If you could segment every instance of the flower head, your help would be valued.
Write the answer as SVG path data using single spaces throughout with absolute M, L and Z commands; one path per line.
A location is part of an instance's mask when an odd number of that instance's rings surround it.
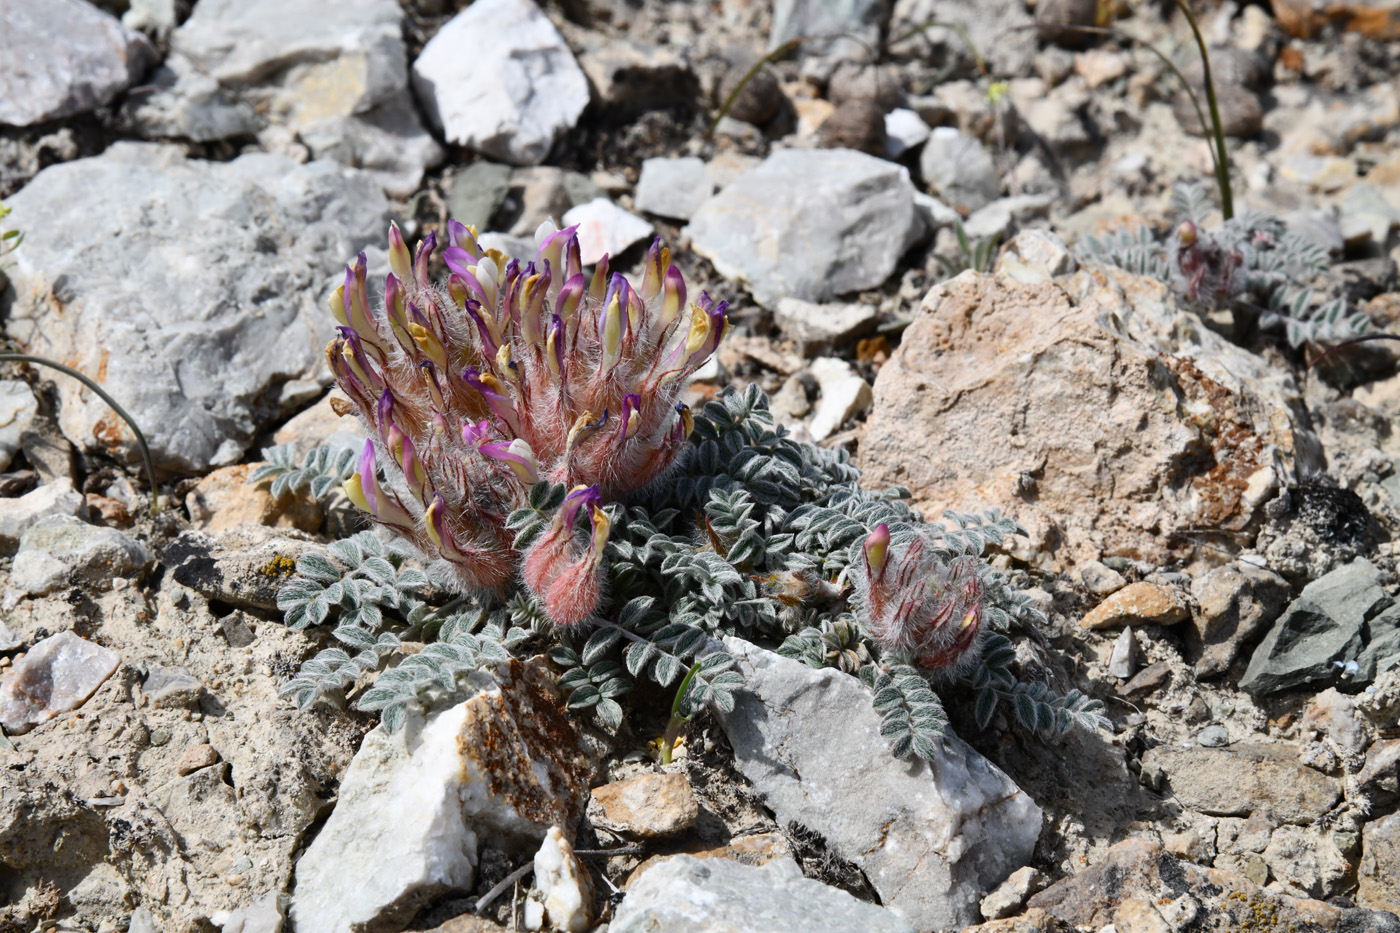
M 519 559 L 504 523 L 535 482 L 548 481 L 573 489 L 552 525 L 526 553 L 522 576 L 558 622 L 578 621 L 593 612 L 602 587 L 602 559 L 610 524 L 601 506 L 657 480 L 686 445 L 694 420 L 679 398 L 693 373 L 715 350 L 728 327 L 727 305 L 704 294 L 688 306 L 685 281 L 658 240 L 652 244 L 638 285 L 601 259 L 590 275 L 582 266 L 576 228 L 540 227 L 534 260 L 523 263 L 479 246 L 475 229 L 449 220 L 442 258 L 449 272 L 445 284 L 434 284 L 431 273 L 438 237 L 430 232 L 412 253 L 396 225 L 389 230 L 389 266 L 381 307 L 370 304 L 366 257 L 357 257 L 330 301 L 339 335 L 326 350 L 333 374 L 360 411 L 381 456 L 358 474 L 356 505 L 454 566 L 463 585 L 498 587 L 508 582 Z M 383 486 L 372 467 L 385 469 Z
M 866 625 L 870 635 L 886 649 L 907 652 L 922 666 L 938 672 L 954 673 L 977 657 L 982 632 L 984 588 L 976 558 L 966 555 L 946 563 L 935 556 L 923 537 L 915 537 L 901 553 L 892 552 L 889 527 L 881 523 L 867 538 L 863 547 L 864 559 L 852 568 L 857 597 L 863 605 Z

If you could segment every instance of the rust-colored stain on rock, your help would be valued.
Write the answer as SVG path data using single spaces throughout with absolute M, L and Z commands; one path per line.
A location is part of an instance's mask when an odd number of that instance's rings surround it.
M 458 746 L 464 765 L 469 762 L 485 777 L 490 794 L 511 806 L 521 817 L 543 827 L 559 824 L 570 839 L 587 803 L 591 766 L 579 743 L 579 736 L 543 671 L 514 659 L 499 669 L 500 693 L 479 696 L 458 737 Z

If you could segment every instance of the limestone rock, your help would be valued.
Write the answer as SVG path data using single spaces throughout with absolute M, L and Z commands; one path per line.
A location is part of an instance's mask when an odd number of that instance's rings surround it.
M 1186 807 L 1215 816 L 1245 816 L 1265 808 L 1284 822 L 1306 823 L 1315 820 L 1330 809 L 1340 797 L 1341 789 L 1339 782 L 1297 762 L 1285 750 L 1263 745 L 1242 745 L 1226 749 L 1157 747 L 1149 750 L 1143 757 L 1144 767 L 1156 766 L 1166 773 L 1171 790 Z
M 512 660 L 498 669 L 498 679 L 485 672 L 474 672 L 471 685 L 480 690 L 472 699 L 426 717 L 411 717 L 399 734 L 388 734 L 382 725 L 369 733 L 342 779 L 336 808 L 297 865 L 291 917 L 299 933 L 349 933 L 356 930 L 399 929 L 425 902 L 447 891 L 471 889 L 481 842 L 516 850 L 535 850 L 553 825 L 573 827 L 585 811 L 590 770 L 575 730 L 541 671 Z
M 78 584 L 110 585 L 113 579 L 144 573 L 152 561 L 152 555 L 144 545 L 116 529 L 92 525 L 72 516 L 56 515 L 39 520 L 24 533 L 14 560 L 10 581 L 12 588 L 32 596 L 43 595 L 67 585 Z
M 307 489 L 285 493 L 279 498 L 274 498 L 269 491 L 270 479 L 251 484 L 248 477 L 262 464 L 252 463 L 221 468 L 205 476 L 186 496 L 185 505 L 195 528 L 216 534 L 244 524 L 255 524 L 313 532 L 320 530 L 323 519 L 321 507 Z
M 71 482 L 61 481 L 41 486 L 18 498 L 0 499 L 0 554 L 9 555 L 15 552 L 25 531 L 44 518 L 59 515 L 78 517 L 87 513 L 84 497 L 74 489 Z
M 987 68 L 999 76 L 1013 77 L 1030 73 L 1037 45 L 1034 21 L 1023 0 L 987 0 L 971 5 L 961 0 L 896 0 L 890 32 L 891 36 L 900 36 L 929 23 L 954 24 L 965 29 L 972 44 L 986 59 Z M 893 51 L 902 58 L 907 55 L 928 60 L 950 60 L 959 64 L 964 75 L 976 74 L 975 59 L 966 42 L 956 31 L 941 26 L 925 30 L 893 46 Z
M 590 874 L 573 850 L 559 826 L 551 826 L 548 831 L 543 843 L 534 858 L 534 883 L 543 898 L 544 911 L 552 927 L 564 933 L 585 933 L 592 924 L 593 888 Z
M 1358 559 L 1308 584 L 1278 619 L 1254 652 L 1240 687 L 1258 696 L 1301 685 L 1333 682 L 1349 662 L 1359 660 L 1369 639 L 1395 628 L 1400 618 L 1400 608 L 1380 585 L 1380 571 L 1367 560 Z M 1367 682 L 1371 677 L 1358 670 L 1353 682 Z
M 714 191 L 703 160 L 693 157 L 651 158 L 643 162 L 637 184 L 634 203 L 637 210 L 672 219 L 689 220 Z
M 0 725 L 8 735 L 21 735 L 63 713 L 80 707 L 118 667 L 121 659 L 116 653 L 82 638 L 68 630 L 44 639 L 33 646 L 0 680 Z
M 616 257 L 652 234 L 654 228 L 652 224 L 618 206 L 607 198 L 598 198 L 590 202 L 573 207 L 563 215 L 563 226 L 577 225 L 581 260 L 585 266 L 595 264 L 605 255 Z
M 1114 553 L 1159 562 L 1191 544 L 1171 532 L 1188 527 L 1244 528 L 1254 520 L 1274 481 L 1292 462 L 1311 463 L 1316 441 L 1303 424 L 1295 424 L 1296 387 L 1260 359 L 1208 332 L 1192 314 L 1178 312 L 1164 287 L 1139 277 L 1082 269 L 1067 279 L 1029 284 L 968 272 L 934 287 L 874 385 L 875 402 L 859 448 L 863 481 L 877 487 L 902 484 L 913 491 L 913 504 L 928 515 L 1001 507 L 1030 533 L 1009 543 L 1023 559 L 1064 566 Z
M 807 933 L 841 933 L 858 930 L 862 933 L 913 933 L 915 927 L 887 909 L 860 901 L 844 891 L 804 878 L 792 860 L 777 860 L 757 868 L 724 859 L 700 859 L 687 855 L 677 855 L 661 862 L 632 883 L 609 928 L 610 933 L 648 933 L 665 929 L 668 933 L 784 933 L 798 929 Z
M 556 140 L 574 126 L 589 101 L 588 80 L 556 28 L 532 0 L 483 0 L 458 13 L 429 41 L 413 65 L 413 83 L 426 112 L 450 143 L 469 146 L 496 160 L 521 165 L 543 163 Z
M 809 356 L 837 349 L 872 332 L 879 321 L 879 312 L 874 306 L 857 303 L 816 303 L 794 298 L 782 298 L 777 303 L 774 313 L 774 323 L 785 336 L 797 343 L 801 353 Z
M 259 133 L 270 146 L 365 169 L 394 197 L 407 197 L 417 190 L 425 169 L 442 161 L 443 151 L 419 122 L 409 94 L 401 8 L 392 0 L 341 0 L 331 16 L 319 0 L 200 0 L 187 20 L 172 32 L 166 66 L 156 74 L 151 91 L 130 104 L 132 122 L 149 138 L 189 138 L 201 142 Z
M 880 285 L 893 271 L 899 259 L 923 230 L 913 199 L 914 191 L 905 168 L 851 150 L 790 150 L 779 151 L 708 199 L 685 229 L 696 251 L 712 261 L 719 273 L 746 285 L 760 303 L 770 307 L 785 296 L 821 302 L 852 291 Z
M 1072 925 L 1072 929 L 1101 929 L 1111 923 L 1120 932 L 1187 930 L 1204 918 L 1224 929 L 1257 926 L 1264 915 L 1264 926 L 1299 929 L 1364 930 L 1386 933 L 1400 932 L 1400 922 L 1388 915 L 1371 911 L 1341 909 L 1328 903 L 1276 894 L 1231 871 L 1205 868 L 1172 858 L 1159 843 L 1132 837 L 1113 846 L 1099 862 L 1051 886 L 1028 900 L 1032 911 L 1040 910 L 1052 920 Z M 967 933 L 992 933 L 990 924 Z M 1036 927 L 1060 932 L 1058 926 Z
M 1137 583 L 1131 583 L 1110 595 L 1079 622 L 1086 629 L 1116 628 L 1121 625 L 1175 625 L 1191 616 L 1185 602 L 1177 592 L 1168 587 L 1144 581 Z
M 1289 588 L 1286 580 L 1271 571 L 1241 562 L 1217 568 L 1192 581 L 1192 593 L 1196 606 L 1193 618 L 1195 629 L 1204 647 L 1195 667 L 1196 675 L 1201 678 L 1222 673 L 1233 663 L 1241 647 L 1276 620 L 1287 599 Z
M 860 59 L 868 56 L 870 47 L 878 44 L 883 28 L 888 22 L 893 4 L 891 0 L 775 0 L 769 37 L 769 48 L 773 49 L 795 38 L 806 38 L 799 48 L 803 54 L 828 59 L 832 65 L 843 59 Z
M 0 124 L 26 126 L 103 107 L 142 76 L 156 57 L 155 48 L 139 33 L 123 26 L 116 18 L 83 0 L 8 0 L 0 10 Z
M 624 832 L 643 838 L 665 836 L 684 831 L 694 825 L 699 815 L 699 809 L 686 776 L 678 773 L 653 773 L 595 788 L 591 794 L 598 811 L 592 822 L 612 830 Z
M 275 611 L 277 591 L 294 570 L 296 560 L 309 551 L 322 549 L 311 542 L 256 525 L 241 525 L 215 536 L 199 531 L 185 532 L 164 548 L 160 556 L 175 581 L 206 596 L 242 607 Z
M 958 927 L 977 919 L 980 899 L 1030 858 L 1041 829 L 1041 810 L 998 769 L 948 732 L 940 755 L 932 762 L 894 760 L 880 734 L 880 716 L 871 708 L 868 690 L 853 678 L 832 670 L 817 670 L 730 637 L 725 647 L 738 661 L 748 689 L 737 694 L 736 710 L 719 717 L 735 751 L 736 763 L 783 825 L 792 820 L 821 833 L 834 853 L 859 865 L 884 903 L 920 929 Z
M 1001 189 L 1001 177 L 992 158 L 980 141 L 953 127 L 936 127 L 925 144 L 920 157 L 921 172 L 932 193 L 950 205 L 974 211 L 997 199 Z
M 1110 674 L 1124 680 L 1131 678 L 1135 670 L 1137 649 L 1135 637 L 1131 627 L 1125 627 L 1114 644 L 1108 666 Z
M 1360 885 L 1358 895 L 1359 904 L 1373 909 L 1400 912 L 1400 813 L 1393 813 L 1364 824 L 1362 835 L 1362 854 L 1359 872 Z
M 0 380 L 0 472 L 8 467 L 15 453 L 21 449 L 21 438 L 34 420 L 38 410 L 37 400 L 26 382 L 18 380 Z
M 175 147 L 120 142 L 94 157 L 47 167 L 6 204 L 15 210 L 9 221 L 28 234 L 9 271 L 17 297 L 5 330 L 34 353 L 66 361 L 103 384 L 143 428 L 158 467 L 195 473 L 239 460 L 269 414 L 260 400 L 290 379 L 324 378 L 322 349 L 333 332 L 323 301 L 348 257 L 384 236 L 388 205 L 377 183 L 366 174 L 324 161 L 300 165 L 282 157 L 255 152 L 225 163 L 186 159 Z M 59 426 L 72 443 L 138 463 L 138 451 L 131 430 L 80 382 L 59 380 Z
M 822 357 L 812 362 L 810 369 L 819 386 L 820 396 L 809 430 L 814 441 L 822 441 L 842 428 L 850 418 L 869 409 L 872 401 L 871 387 L 855 371 L 848 362 L 834 357 Z

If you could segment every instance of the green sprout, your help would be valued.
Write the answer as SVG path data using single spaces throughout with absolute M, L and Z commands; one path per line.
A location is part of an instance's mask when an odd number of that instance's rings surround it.
M 702 664 L 697 661 L 689 670 L 677 689 L 666 728 L 660 742 L 660 764 L 667 765 L 672 764 L 672 753 L 682 728 L 693 718 L 694 712 L 684 716 L 681 711 L 689 686 Z

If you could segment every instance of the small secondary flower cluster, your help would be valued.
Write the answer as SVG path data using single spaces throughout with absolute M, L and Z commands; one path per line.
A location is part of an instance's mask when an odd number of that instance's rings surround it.
M 537 233 L 538 256 L 526 264 L 479 245 L 475 229 L 449 220 L 443 260 L 449 272 L 445 285 L 435 283 L 429 271 L 438 243 L 430 232 L 412 255 L 396 225 L 390 227 L 389 273 L 381 305 L 371 305 L 362 252 L 329 302 L 341 327 L 326 352 L 334 377 L 359 410 L 371 437 L 345 490 L 360 510 L 452 565 L 461 584 L 501 590 L 515 577 L 520 560 L 505 522 L 536 482 L 547 481 L 570 489 L 552 524 L 524 553 L 522 578 L 557 624 L 577 624 L 594 612 L 601 593 L 603 548 L 611 528 L 602 504 L 650 484 L 673 463 L 693 428 L 692 414 L 679 399 L 693 373 L 715 350 L 727 327 L 725 302 L 714 303 L 706 293 L 688 306 L 685 281 L 658 238 L 648 252 L 640 288 L 634 286 L 603 257 L 589 276 L 582 267 L 576 227 L 559 230 L 547 222 Z
M 882 523 L 869 535 L 863 545 L 864 559 L 853 567 L 854 590 L 867 611 L 867 632 L 887 651 L 907 652 L 919 665 L 941 673 L 956 674 L 978 658 L 983 627 L 984 607 L 984 588 L 975 557 L 966 554 L 948 563 L 939 560 L 922 536 L 915 537 L 900 555 L 892 555 L 890 528 Z
M 1191 302 L 1211 306 L 1219 296 L 1230 296 L 1241 290 L 1243 284 L 1237 275 L 1243 263 L 1243 257 L 1240 251 L 1217 237 L 1200 230 L 1194 221 L 1187 219 L 1179 224 L 1172 244 L 1170 273 L 1175 288 Z

